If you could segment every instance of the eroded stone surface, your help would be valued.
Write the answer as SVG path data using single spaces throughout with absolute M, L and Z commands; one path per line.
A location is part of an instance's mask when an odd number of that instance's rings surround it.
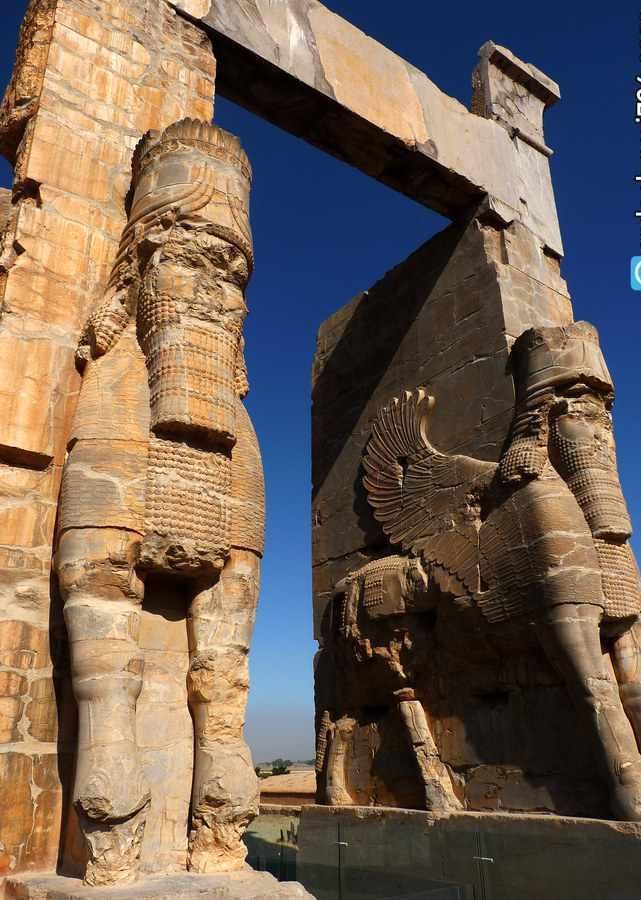
M 0 746 L 0 764 L 23 765 L 10 810 L 2 807 L 1 874 L 32 868 L 53 868 L 61 854 L 72 870 L 81 872 L 85 862 L 73 814 L 68 808 L 75 736 L 75 709 L 70 690 L 68 656 L 59 600 L 51 576 L 52 546 L 62 468 L 79 385 L 73 354 L 83 322 L 105 289 L 126 219 L 125 199 L 131 183 L 131 153 L 143 133 L 189 115 L 212 118 L 215 64 L 209 40 L 199 29 L 177 17 L 168 5 L 160 1 L 151 16 L 147 2 L 110 0 L 39 0 L 28 4 L 18 47 L 15 69 L 0 111 L 0 149 L 15 168 L 12 199 L 3 191 L 0 248 L 0 590 L 0 667 L 6 691 L 0 716 L 11 741 Z M 132 472 L 126 493 L 135 508 L 136 482 Z M 43 790 L 39 773 L 45 759 L 50 784 Z M 104 487 L 112 474 L 104 465 L 98 474 Z
M 472 101 L 472 111 L 495 120 L 545 154 L 551 153 L 544 143 L 543 116 L 545 110 L 560 98 L 559 86 L 534 66 L 520 60 L 505 48 L 488 41 L 479 52 L 480 61 L 473 77 L 474 94 Z
M 545 84 L 551 103 L 554 82 L 501 47 L 502 58 L 511 62 L 501 70 L 504 92 L 516 97 L 527 114 L 520 116 L 517 132 L 495 90 L 486 90 L 486 103 L 477 103 L 472 114 L 459 102 L 441 92 L 426 75 L 315 0 L 290 0 L 286 3 L 255 0 L 241 4 L 191 0 L 171 0 L 175 7 L 202 21 L 215 39 L 220 66 L 218 88 L 222 93 L 279 125 L 434 209 L 454 218 L 487 195 L 490 207 L 507 222 L 520 221 L 559 256 L 562 249 L 545 145 L 539 127 L 529 123 L 537 114 L 529 109 L 539 103 L 536 93 Z M 487 58 L 487 44 L 482 49 L 481 68 Z M 488 86 L 497 79 L 485 79 Z
M 207 876 L 190 874 L 175 875 L 139 881 L 127 887 L 103 889 L 86 888 L 78 880 L 56 876 L 38 876 L 21 879 L 16 878 L 9 880 L 7 897 L 13 900 L 82 900 L 89 897 L 98 900 L 179 900 L 195 898 L 207 898 L 211 900 L 270 900 L 274 898 L 304 898 L 312 896 L 298 883 L 280 883 L 272 876 L 264 872 L 243 871 L 243 872 Z
M 242 869 L 246 852 L 241 835 L 258 808 L 257 778 L 242 734 L 248 687 L 247 657 L 257 600 L 264 525 L 264 495 L 260 452 L 242 400 L 248 389 L 243 352 L 244 292 L 253 262 L 248 206 L 251 169 L 237 138 L 212 125 L 188 118 L 142 139 L 134 156 L 131 210 L 103 301 L 90 316 L 81 335 L 76 358 L 85 375 L 63 479 L 56 564 L 70 644 L 73 685 L 79 709 L 79 736 L 73 801 L 89 852 L 85 882 L 97 886 L 132 880 L 140 868 L 153 872 L 186 867 L 201 874 Z
M 216 66 L 207 32 L 217 35 L 224 93 L 439 211 L 472 223 L 453 227 L 325 325 L 320 335 L 315 387 L 316 425 L 325 442 L 315 461 L 315 584 L 319 631 L 327 641 L 318 661 L 318 758 L 322 798 L 333 802 L 556 810 L 637 816 L 639 781 L 634 737 L 639 705 L 637 634 L 626 627 L 638 610 L 638 582 L 610 447 L 604 371 L 588 385 L 593 396 L 557 393 L 568 409 L 547 421 L 557 474 L 536 468 L 542 457 L 535 424 L 517 416 L 509 456 L 504 447 L 514 407 L 514 388 L 505 370 L 512 342 L 531 326 L 567 326 L 573 316 L 558 264 L 561 248 L 542 125 L 543 111 L 559 94 L 552 80 L 496 44 L 483 46 L 471 112 L 439 91 L 424 75 L 313 0 L 211 4 L 210 0 L 34 0 L 28 6 L 12 79 L 0 111 L 0 149 L 16 168 L 13 192 L 0 195 L 0 740 L 0 766 L 11 789 L 2 796 L 0 873 L 63 865 L 95 885 L 130 879 L 135 873 L 184 869 L 207 873 L 243 866 L 242 833 L 258 804 L 256 783 L 242 731 L 248 682 L 247 658 L 258 591 L 264 500 L 259 449 L 241 399 L 248 389 L 242 349 L 243 293 L 253 262 L 247 211 L 250 167 L 234 139 L 210 127 Z M 467 454 L 443 488 L 449 495 L 430 540 L 460 515 L 461 485 L 469 487 L 460 533 L 435 550 L 389 544 L 403 538 L 375 484 L 368 503 L 360 468 L 376 415 L 394 397 L 425 384 L 440 398 L 431 437 L 444 456 Z M 545 596 L 544 640 L 534 652 L 517 627 L 529 607 L 520 575 L 532 571 L 562 597 L 582 597 L 572 615 Z M 526 501 L 510 518 L 507 497 L 494 495 L 485 483 L 500 456 L 506 482 Z M 515 520 L 542 558 L 513 547 L 521 571 L 502 567 Z M 567 683 L 581 696 L 586 733 L 596 739 L 597 764 L 568 710 Z M 78 746 L 62 605 L 64 599 L 80 717 Z M 542 534 L 526 500 L 563 514 Z M 604 456 L 586 479 L 585 453 L 594 436 Z M 337 670 L 354 695 L 345 707 L 333 695 Z M 607 622 L 605 663 L 594 640 L 601 610 Z M 51 578 L 51 548 L 59 518 L 58 585 Z M 78 363 L 86 363 L 80 403 L 74 351 L 84 322 Z M 462 617 L 433 608 L 434 585 Z M 402 478 L 413 457 L 409 443 L 393 461 Z M 376 677 L 348 679 L 373 657 Z M 474 530 L 479 540 L 471 563 L 464 544 Z M 596 483 L 611 500 L 605 511 L 596 500 Z M 399 635 L 399 617 L 421 625 Z M 499 623 L 511 653 L 494 643 Z M 567 675 L 568 660 L 581 670 L 574 683 Z M 575 649 L 556 646 L 565 631 Z M 504 531 L 491 518 L 505 513 Z
M 594 813 L 607 789 L 609 814 L 621 820 L 641 821 L 641 758 L 640 754 L 641 638 L 637 622 L 641 606 L 641 579 L 629 543 L 631 525 L 618 477 L 610 411 L 614 390 L 593 326 L 581 323 L 527 329 L 513 345 L 509 363 L 516 391 L 514 418 L 497 463 L 435 449 L 431 430 L 439 415 L 435 397 L 420 387 L 393 398 L 373 419 L 359 474 L 369 505 L 387 541 L 362 547 L 374 559 L 353 568 L 335 587 L 321 626 L 322 647 L 317 665 L 317 698 L 319 799 L 331 805 L 405 805 L 435 811 L 480 807 Z M 549 714 L 572 734 L 573 748 L 560 753 L 557 763 L 532 746 L 556 743 L 558 725 L 547 735 L 538 716 L 535 729 L 518 715 L 532 694 L 545 702 L 543 687 L 556 679 L 566 688 L 548 696 Z M 581 785 L 577 763 L 581 757 L 594 784 L 591 792 Z M 404 737 L 404 755 L 394 747 Z
M 427 384 L 439 400 L 438 413 L 432 421 L 432 438 L 439 448 L 497 460 L 509 430 L 514 408 L 514 387 L 506 369 L 511 342 L 530 325 L 559 326 L 572 320 L 571 303 L 556 260 L 549 257 L 531 233 L 517 223 L 505 229 L 477 219 L 467 227 L 452 226 L 436 236 L 368 290 L 331 316 L 319 329 L 314 367 L 312 424 L 313 428 L 313 540 L 315 631 L 318 638 L 326 604 L 336 582 L 366 559 L 362 548 L 381 543 L 382 537 L 359 481 L 362 456 L 376 411 L 401 391 Z

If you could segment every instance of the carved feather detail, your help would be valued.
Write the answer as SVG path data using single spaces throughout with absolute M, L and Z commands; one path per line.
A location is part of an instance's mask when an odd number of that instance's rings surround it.
M 496 464 L 455 454 L 443 454 L 434 448 L 428 439 L 429 418 L 435 406 L 435 400 L 423 387 L 411 392 L 407 391 L 380 410 L 375 421 L 363 461 L 365 472 L 363 482 L 376 519 L 382 526 L 391 543 L 400 545 L 404 550 L 422 554 L 426 559 L 444 565 L 470 592 L 478 588 L 478 536 L 473 522 L 479 517 L 474 514 L 480 494 L 488 485 L 496 471 Z

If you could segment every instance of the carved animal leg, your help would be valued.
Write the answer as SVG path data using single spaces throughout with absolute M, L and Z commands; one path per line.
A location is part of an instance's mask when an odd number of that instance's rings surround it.
M 326 791 L 326 802 L 333 806 L 344 806 L 353 805 L 353 800 L 347 788 L 347 783 L 345 765 L 346 750 L 355 725 L 355 720 L 346 716 L 338 720 L 332 729 L 327 760 Z
M 415 699 L 413 689 L 401 689 L 396 695 L 399 702 L 399 711 L 406 728 L 407 733 L 425 788 L 426 810 L 431 811 L 444 811 L 460 809 L 462 805 L 454 793 L 448 771 L 441 760 L 435 743 L 421 702 Z
M 135 575 L 131 561 L 132 535 L 110 529 L 84 529 L 65 532 L 61 538 L 57 558 L 59 582 L 65 604 L 64 611 L 70 646 L 73 687 L 78 706 L 79 720 L 78 749 L 73 799 L 90 852 L 85 881 L 91 885 L 107 885 L 132 879 L 136 874 L 150 794 L 141 770 L 136 743 L 136 703 L 142 687 L 143 658 L 138 643 L 143 586 Z
M 614 640 L 611 650 L 611 657 L 616 676 L 619 684 L 619 690 L 624 709 L 635 733 L 638 748 L 641 749 L 641 626 L 637 624 Z
M 259 557 L 253 552 L 233 549 L 217 584 L 197 594 L 192 602 L 189 615 L 191 661 L 188 682 L 189 701 L 195 728 L 195 765 L 192 799 L 192 820 L 189 840 L 188 865 L 193 872 L 206 873 L 243 868 L 246 852 L 242 839 L 245 829 L 258 812 L 259 791 L 249 749 L 244 739 L 243 730 L 249 684 L 248 655 L 259 588 Z
M 618 686 L 605 665 L 601 646 L 599 629 L 600 611 L 594 606 L 565 604 L 552 608 L 538 628 L 541 642 L 550 660 L 564 677 L 580 712 L 587 717 L 594 740 L 596 755 L 610 786 L 612 811 L 616 817 L 623 820 L 641 821 L 641 760 L 632 728 L 621 703 Z

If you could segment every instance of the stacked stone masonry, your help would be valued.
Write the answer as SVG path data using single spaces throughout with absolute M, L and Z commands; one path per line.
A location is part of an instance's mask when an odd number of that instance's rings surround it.
M 79 842 L 65 823 L 70 813 L 68 789 L 73 757 L 74 719 L 59 598 L 51 592 L 51 558 L 62 469 L 80 382 L 73 358 L 83 324 L 106 287 L 126 217 L 125 203 L 131 180 L 131 156 L 142 134 L 190 115 L 209 122 L 213 113 L 215 62 L 208 39 L 163 2 L 99 0 L 35 0 L 29 4 L 20 37 L 15 70 L 0 112 L 0 146 L 14 167 L 14 185 L 9 209 L 3 195 L 0 333 L 0 668 L 2 682 L 3 741 L 0 747 L 0 819 L 3 823 L 0 861 L 3 872 L 54 868 L 61 853 L 61 830 L 68 833 L 66 856 L 82 856 Z

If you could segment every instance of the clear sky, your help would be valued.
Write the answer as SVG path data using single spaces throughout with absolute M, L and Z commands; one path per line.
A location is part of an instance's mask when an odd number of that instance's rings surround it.
M 260 606 L 251 658 L 252 680 L 247 732 L 257 760 L 313 756 L 313 653 L 310 576 L 310 372 L 317 327 L 324 318 L 395 265 L 445 224 L 443 219 L 225 101 L 217 101 L 216 122 L 241 137 L 255 170 L 252 211 L 257 267 L 248 295 L 251 312 L 246 331 L 248 364 L 252 388 L 248 403 L 262 446 L 268 490 L 268 536 Z M 641 500 L 639 496 L 641 296 L 629 288 L 629 257 L 641 254 L 635 210 L 641 207 L 634 175 L 639 173 L 639 126 L 634 124 L 635 76 L 641 73 L 639 58 L 639 5 L 621 0 L 603 4 L 540 1 L 535 6 L 510 2 L 427 4 L 424 0 L 331 0 L 327 5 L 425 71 L 443 90 L 468 104 L 477 50 L 488 38 L 504 45 L 560 82 L 563 100 L 546 115 L 546 141 L 557 152 L 551 161 L 566 256 L 563 268 L 573 298 L 576 318 L 588 319 L 597 325 L 618 392 L 615 413 L 621 475 L 636 528 L 636 552 L 641 557 Z M 8 80 L 24 0 L 3 0 L 0 81 Z M 8 167 L 1 167 L 0 184 L 9 184 Z

